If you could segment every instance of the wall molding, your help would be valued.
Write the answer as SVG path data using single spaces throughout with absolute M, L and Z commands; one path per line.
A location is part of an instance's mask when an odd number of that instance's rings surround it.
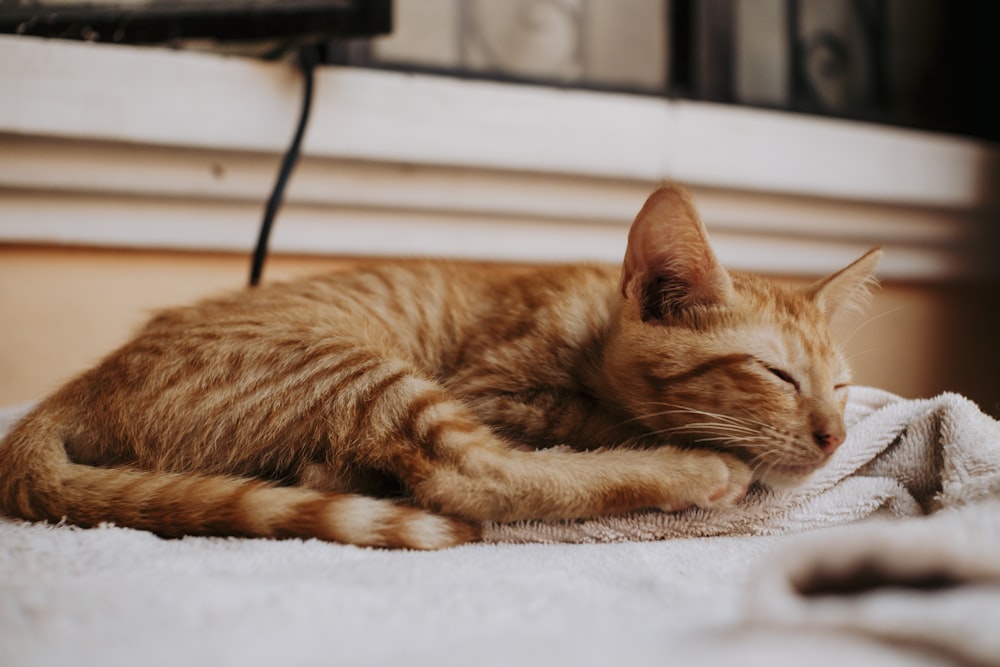
M 625 227 L 657 180 L 676 179 L 691 184 L 724 263 L 739 268 L 789 274 L 817 274 L 832 270 L 875 243 L 889 248 L 882 276 L 904 280 L 960 280 L 996 277 L 987 249 L 996 209 L 1000 150 L 966 139 L 781 113 L 632 96 L 500 84 L 366 70 L 323 68 L 318 73 L 313 121 L 273 239 L 275 252 L 438 255 L 510 260 L 621 259 Z M 0 36 L 0 84 L 8 101 L 0 106 L 0 243 L 46 243 L 246 251 L 252 246 L 262 206 L 298 112 L 300 81 L 291 66 L 208 54 Z

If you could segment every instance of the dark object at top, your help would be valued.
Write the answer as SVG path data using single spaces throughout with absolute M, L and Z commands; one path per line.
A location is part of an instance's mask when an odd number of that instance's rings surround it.
M 248 41 L 270 39 L 312 39 L 322 37 L 358 37 L 389 33 L 391 29 L 391 0 L 160 0 L 74 3 L 31 0 L 0 0 L 0 33 L 5 33 L 107 42 L 139 44 L 163 43 L 182 39 L 205 38 L 223 41 Z

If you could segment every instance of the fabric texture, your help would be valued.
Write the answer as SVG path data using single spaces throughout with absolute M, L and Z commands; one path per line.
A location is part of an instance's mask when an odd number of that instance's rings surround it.
M 206 538 L 160 539 L 148 533 L 110 526 L 88 529 L 0 519 L 0 666 L 159 665 L 224 666 L 349 664 L 486 665 L 726 664 L 753 665 L 1000 665 L 1000 425 L 962 397 L 948 394 L 925 400 L 905 400 L 874 389 L 853 389 L 848 409 L 849 437 L 829 465 L 800 488 L 773 492 L 755 487 L 739 507 L 726 512 L 643 513 L 603 520 L 489 526 L 488 542 L 432 553 L 372 550 L 315 541 Z M 25 410 L 0 411 L 0 433 Z
M 819 631 L 867 637 L 919 651 L 924 650 L 960 665 L 1000 665 L 1000 500 L 978 500 L 920 519 L 887 523 L 878 521 L 836 529 L 796 543 L 762 566 L 753 578 L 748 597 L 748 617 L 758 627 L 779 627 L 794 631 Z

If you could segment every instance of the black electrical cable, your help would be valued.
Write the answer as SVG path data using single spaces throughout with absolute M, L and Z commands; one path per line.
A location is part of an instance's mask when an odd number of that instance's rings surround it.
M 314 74 L 314 70 L 319 58 L 319 48 L 316 44 L 302 45 L 298 53 L 299 65 L 303 75 L 303 93 L 301 113 L 297 127 L 291 143 L 283 158 L 273 190 L 266 205 L 255 250 L 253 255 L 249 283 L 251 287 L 257 286 L 260 280 L 268 248 L 268 241 L 275 216 L 282 202 L 285 188 L 299 157 L 301 143 L 311 110 Z

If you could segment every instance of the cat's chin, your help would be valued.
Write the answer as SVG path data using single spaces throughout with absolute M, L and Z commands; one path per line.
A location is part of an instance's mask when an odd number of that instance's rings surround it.
M 800 486 L 807 482 L 819 468 L 815 466 L 788 466 L 790 467 L 773 468 L 764 473 L 757 481 L 762 485 L 776 491 L 789 490 Z

